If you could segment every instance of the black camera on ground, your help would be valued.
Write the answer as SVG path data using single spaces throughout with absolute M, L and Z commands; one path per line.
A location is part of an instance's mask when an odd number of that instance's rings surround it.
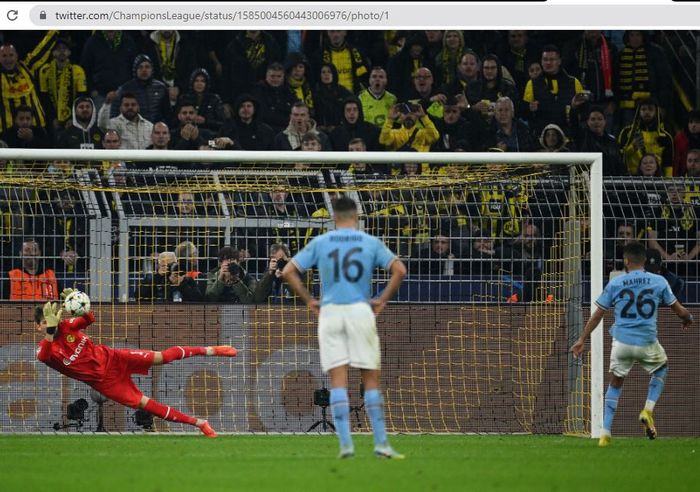
M 88 408 L 88 402 L 83 398 L 81 398 L 69 404 L 68 403 L 66 416 L 69 420 L 73 420 L 80 421 L 85 420 L 85 412 Z
M 289 261 L 282 259 L 278 259 L 277 262 L 277 270 L 283 270 Z
M 322 388 L 314 391 L 313 397 L 313 401 L 315 405 L 322 407 L 328 407 L 330 404 L 330 391 L 326 388 Z
M 243 275 L 243 270 L 241 266 L 234 262 L 230 262 L 228 265 L 228 270 L 229 274 L 233 276 L 242 277 Z
M 146 411 L 141 409 L 140 409 L 135 412 L 133 416 L 133 420 L 135 424 L 141 427 L 147 431 L 153 430 L 153 415 Z

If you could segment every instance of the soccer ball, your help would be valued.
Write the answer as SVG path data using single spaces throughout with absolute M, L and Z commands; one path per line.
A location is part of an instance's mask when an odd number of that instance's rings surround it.
M 91 304 L 89 296 L 85 293 L 80 291 L 75 291 L 68 295 L 65 300 L 63 306 L 65 311 L 74 316 L 81 316 L 90 311 Z

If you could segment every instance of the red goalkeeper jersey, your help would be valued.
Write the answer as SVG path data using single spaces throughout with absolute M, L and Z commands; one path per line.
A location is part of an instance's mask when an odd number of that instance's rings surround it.
M 37 359 L 52 368 L 67 376 L 91 385 L 102 381 L 113 356 L 113 349 L 100 344 L 94 344 L 88 336 L 81 331 L 95 321 L 94 315 L 90 312 L 85 315 L 60 321 L 52 343 L 44 338 L 39 342 L 39 349 L 37 353 Z

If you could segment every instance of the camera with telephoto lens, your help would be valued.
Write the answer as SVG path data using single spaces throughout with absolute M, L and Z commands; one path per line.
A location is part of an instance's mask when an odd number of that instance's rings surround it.
M 277 270 L 283 270 L 287 264 L 288 262 L 287 260 L 283 259 L 278 259 L 277 262 Z
M 171 274 L 174 273 L 180 276 L 185 275 L 188 270 L 188 265 L 186 259 L 179 259 L 169 265 L 169 270 Z
M 228 271 L 230 275 L 240 277 L 243 275 L 243 270 L 240 265 L 232 261 L 228 264 Z

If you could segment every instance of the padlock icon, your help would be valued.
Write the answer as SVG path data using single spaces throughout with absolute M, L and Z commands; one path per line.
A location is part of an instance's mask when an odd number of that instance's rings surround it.
M 42 20 L 46 20 L 47 16 L 46 11 L 42 10 L 39 14 L 39 19 Z

